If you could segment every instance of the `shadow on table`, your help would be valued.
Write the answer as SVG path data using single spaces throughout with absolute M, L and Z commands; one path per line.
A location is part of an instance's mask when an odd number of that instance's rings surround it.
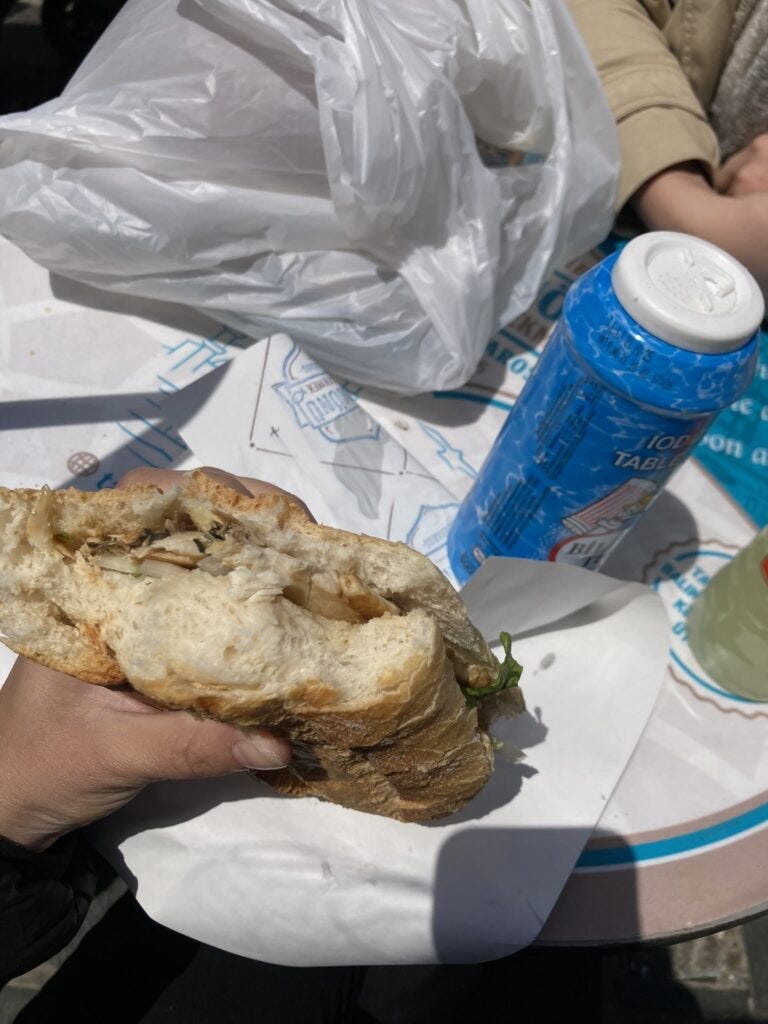
M 670 491 L 663 490 L 650 507 L 611 553 L 599 570 L 603 573 L 621 579 L 652 583 L 662 552 L 677 544 L 690 544 L 696 547 L 699 540 L 698 527 L 688 507 Z
M 49 272 L 49 280 L 52 293 L 56 299 L 104 312 L 111 312 L 126 316 L 133 316 L 195 336 L 206 337 L 216 333 L 221 327 L 220 323 L 198 311 L 175 303 L 161 300 L 121 294 L 100 289 L 65 277 L 54 272 Z
M 190 384 L 176 392 L 153 391 L 17 400 L 0 403 L 0 430 L 24 431 L 35 428 L 119 422 L 126 435 L 124 443 L 102 457 L 101 463 L 113 465 L 117 473 L 101 480 L 76 474 L 63 481 L 54 481 L 57 487 L 92 487 L 114 486 L 120 474 L 141 464 L 154 468 L 172 469 L 189 456 L 189 451 L 178 431 L 208 402 L 231 367 L 226 363 L 200 376 Z M 145 319 L 181 332 L 194 339 L 207 339 L 223 351 L 223 347 L 247 347 L 257 342 L 225 327 L 201 313 L 172 303 L 110 293 L 50 273 L 51 290 L 57 299 L 97 310 Z
M 0 403 L 0 441 L 3 430 L 17 432 L 43 427 L 121 422 L 126 435 L 126 441 L 103 458 L 104 463 L 119 464 L 122 456 L 125 466 L 121 473 L 142 463 L 152 468 L 173 469 L 189 456 L 189 449 L 178 432 L 212 397 L 231 366 L 227 363 L 206 374 L 177 393 L 165 395 L 159 392 L 96 395 L 14 400 Z M 82 487 L 91 485 L 91 470 L 86 476 L 75 474 L 61 482 L 55 481 L 57 487 Z M 92 479 L 96 487 L 113 486 L 118 482 L 113 473 L 100 480 L 94 471 Z
M 467 391 L 440 391 L 413 396 L 395 395 L 368 385 L 364 389 L 364 397 L 374 402 L 395 414 L 400 413 L 420 417 L 424 415 L 424 397 L 436 399 L 429 404 L 429 423 L 435 427 L 459 427 L 473 424 L 480 418 L 490 402 L 497 396 L 509 405 L 517 396 L 507 396 L 499 390 L 504 382 L 506 374 L 505 366 L 493 364 L 492 374 L 484 373 L 482 385 L 474 384 L 472 393 L 479 392 L 474 399 L 462 400 L 462 395 L 466 395 Z M 473 386 L 474 376 L 468 383 Z

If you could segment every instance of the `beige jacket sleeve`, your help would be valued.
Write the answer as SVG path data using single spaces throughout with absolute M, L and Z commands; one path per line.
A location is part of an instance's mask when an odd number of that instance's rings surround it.
M 677 59 L 670 50 L 664 35 L 649 12 L 663 6 L 656 0 L 648 0 L 647 5 L 637 0 L 568 0 L 568 4 L 594 61 L 618 126 L 622 165 L 617 200 L 618 211 L 636 190 L 650 178 L 667 167 L 686 161 L 700 161 L 711 176 L 720 159 L 716 136 Z

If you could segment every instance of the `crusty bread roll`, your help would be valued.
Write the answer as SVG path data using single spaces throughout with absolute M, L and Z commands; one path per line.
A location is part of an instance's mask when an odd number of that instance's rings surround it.
M 298 505 L 278 493 L 249 498 L 195 471 L 166 495 L 150 485 L 105 492 L 0 490 L 0 631 L 7 646 L 49 667 L 97 684 L 125 684 L 158 703 L 243 726 L 265 725 L 289 737 L 297 754 L 291 767 L 260 776 L 283 793 L 316 796 L 355 808 L 408 821 L 444 816 L 459 808 L 483 786 L 492 771 L 492 744 L 478 722 L 477 693 L 494 686 L 500 668 L 451 585 L 428 559 L 405 546 L 315 525 Z

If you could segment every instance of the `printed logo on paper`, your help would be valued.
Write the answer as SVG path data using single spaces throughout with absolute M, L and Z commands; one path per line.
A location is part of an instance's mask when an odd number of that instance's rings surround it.
M 283 363 L 281 381 L 272 385 L 273 389 L 292 412 L 297 424 L 301 429 L 317 431 L 327 440 L 335 445 L 364 440 L 378 440 L 381 429 L 357 403 L 358 389 L 347 383 L 340 384 L 303 353 L 294 342 Z
M 453 444 L 436 428 L 422 421 L 417 421 L 423 433 L 435 443 L 435 454 L 448 468 L 471 479 L 476 479 L 478 475 L 477 470 L 469 463 L 461 449 Z
M 406 535 L 406 543 L 434 561 L 441 562 L 447 557 L 445 553 L 448 533 L 451 524 L 459 507 L 457 501 L 438 505 L 421 505 L 413 524 Z

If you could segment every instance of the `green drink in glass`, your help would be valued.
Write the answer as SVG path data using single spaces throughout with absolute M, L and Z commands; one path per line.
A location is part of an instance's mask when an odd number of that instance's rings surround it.
M 734 694 L 754 700 L 768 700 L 768 526 L 716 574 L 703 592 L 695 601 L 688 616 L 687 631 L 690 648 L 700 664 L 712 679 Z

